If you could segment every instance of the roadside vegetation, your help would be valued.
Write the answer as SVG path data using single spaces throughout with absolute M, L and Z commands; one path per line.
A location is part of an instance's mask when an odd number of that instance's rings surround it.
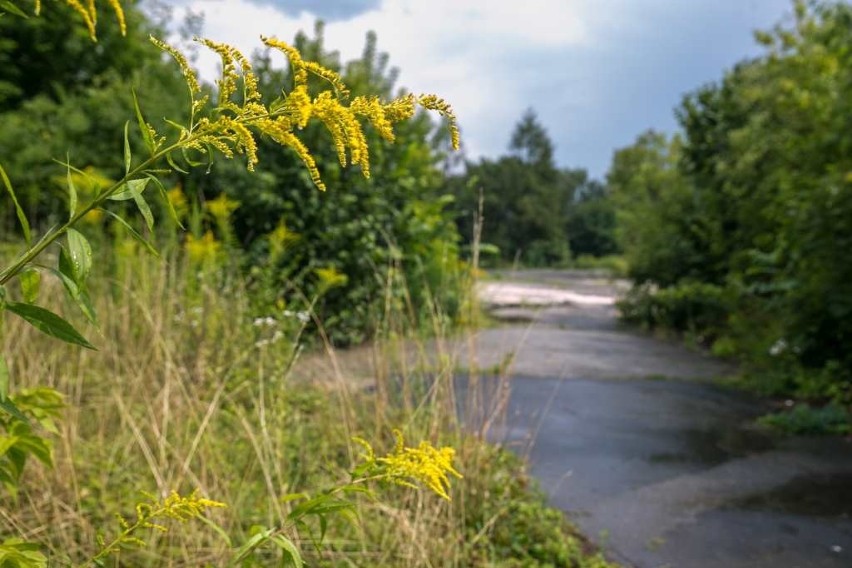
M 492 421 L 503 409 L 474 396 L 459 402 L 452 382 L 457 363 L 446 346 L 449 333 L 477 324 L 478 308 L 471 291 L 477 265 L 465 262 L 440 167 L 458 141 L 451 108 L 434 95 L 411 96 L 396 89 L 387 57 L 369 35 L 362 58 L 344 64 L 324 46 L 322 27 L 289 43 L 269 38 L 267 47 L 284 52 L 290 64 L 277 66 L 267 51 L 250 61 L 228 46 L 201 41 L 223 57 L 223 73 L 216 86 L 197 83 L 183 52 L 148 36 L 162 37 L 165 22 L 155 22 L 132 2 L 68 3 L 37 4 L 0 1 L 0 149 L 4 205 L 0 210 L 0 566 L 506 566 L 611 566 L 538 492 L 520 460 L 459 423 L 458 407 Z M 368 359 L 350 367 L 344 347 L 367 342 Z
M 794 16 L 771 30 L 754 35 L 764 50 L 761 56 L 739 63 L 719 80 L 687 95 L 675 112 L 681 128 L 673 137 L 647 131 L 632 146 L 616 151 L 607 181 L 616 212 L 616 232 L 635 285 L 621 305 L 625 319 L 647 328 L 674 331 L 720 355 L 743 362 L 742 385 L 768 395 L 809 400 L 819 414 L 817 422 L 846 413 L 845 425 L 832 431 L 848 430 L 852 388 L 852 356 L 848 347 L 852 338 L 852 265 L 846 252 L 852 244 L 852 57 L 852 7 L 843 1 L 797 2 L 793 3 Z M 809 407 L 797 405 L 792 416 L 767 419 L 767 423 L 783 422 L 794 431 Z

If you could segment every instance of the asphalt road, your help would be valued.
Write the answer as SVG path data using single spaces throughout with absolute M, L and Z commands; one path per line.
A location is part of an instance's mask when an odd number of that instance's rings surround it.
M 511 377 L 506 418 L 493 427 L 489 436 L 530 457 L 532 472 L 540 481 L 552 504 L 566 511 L 588 536 L 602 543 L 614 560 L 638 567 L 772 567 L 852 567 L 852 442 L 840 439 L 777 438 L 754 426 L 754 418 L 767 411 L 766 402 L 716 386 L 711 380 L 732 373 L 732 366 L 672 342 L 664 342 L 620 327 L 613 306 L 599 301 L 584 303 L 581 298 L 569 304 L 543 306 L 521 301 L 510 307 L 495 301 L 491 311 L 505 324 L 481 331 L 474 345 L 481 368 L 506 369 Z M 599 298 L 616 294 L 623 286 L 577 273 L 541 272 L 505 276 L 502 283 L 530 282 L 539 297 L 545 287 Z M 503 393 L 499 378 L 481 378 L 484 399 L 494 399 Z M 467 380 L 459 380 L 463 398 Z

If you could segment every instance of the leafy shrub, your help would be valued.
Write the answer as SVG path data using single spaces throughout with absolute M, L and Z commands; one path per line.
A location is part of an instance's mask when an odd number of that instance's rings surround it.
M 715 336 L 724 325 L 730 312 L 731 302 L 725 289 L 715 285 L 696 282 L 692 282 L 666 288 L 658 289 L 650 285 L 634 286 L 623 300 L 618 303 L 623 319 L 628 322 L 640 325 L 647 329 L 661 328 L 697 334 L 706 339 Z
M 798 404 L 792 410 L 769 414 L 758 419 L 759 424 L 778 430 L 786 434 L 795 435 L 844 435 L 852 433 L 852 416 L 848 409 L 836 404 L 829 404 L 821 408 L 813 407 L 807 404 Z
M 530 477 L 519 458 L 503 449 L 493 448 L 488 451 L 488 469 L 480 479 L 468 478 L 469 501 L 476 507 L 468 522 L 468 541 L 476 543 L 470 559 L 471 565 L 485 565 L 506 568 L 548 568 L 552 567 L 597 568 L 615 567 L 599 553 L 594 552 L 594 547 L 582 538 L 562 512 L 547 506 L 545 496 Z M 488 538 L 481 539 L 484 532 Z

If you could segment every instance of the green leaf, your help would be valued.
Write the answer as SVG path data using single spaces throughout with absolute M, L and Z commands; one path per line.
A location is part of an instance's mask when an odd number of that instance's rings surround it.
M 74 229 L 68 229 L 67 234 L 68 250 L 73 271 L 75 281 L 80 287 L 86 280 L 91 270 L 93 253 L 90 245 L 87 239 L 80 233 Z
M 20 439 L 16 436 L 12 436 L 0 435 L 0 457 L 7 453 L 6 452 L 17 444 Z
M 6 309 L 22 318 L 44 333 L 57 339 L 91 349 L 97 349 L 89 342 L 68 322 L 52 312 L 38 306 L 22 303 L 6 303 Z
M 1 353 L 0 355 L 0 402 L 8 400 L 9 387 L 10 383 L 10 374 L 5 359 Z
M 135 112 L 137 119 L 138 125 L 142 135 L 144 142 L 152 157 L 156 150 L 155 142 L 143 117 L 135 90 L 136 89 L 131 89 Z
M 248 557 L 254 550 L 265 542 L 268 541 L 274 532 L 274 529 L 264 529 L 262 528 L 234 552 L 234 556 L 230 563 L 231 566 L 235 566 Z
M 78 306 L 82 312 L 91 323 L 97 325 L 97 317 L 83 283 L 78 284 L 74 275 L 73 264 L 68 253 L 63 248 L 60 249 L 59 270 L 48 267 L 42 267 L 58 277 L 62 282 L 68 295 Z
M 167 153 L 166 155 L 166 159 L 169 165 L 175 170 L 179 172 L 184 174 L 188 174 L 188 171 L 185 170 L 178 166 L 171 155 L 171 153 Z
M 124 153 L 125 173 L 128 174 L 131 168 L 132 158 L 130 145 L 129 140 L 129 121 L 126 121 L 124 131 Z
M 198 161 L 190 158 L 186 147 L 181 145 L 181 150 L 183 158 L 187 164 L 193 167 L 198 167 L 204 165 L 203 162 Z
M 271 539 L 285 554 L 285 565 L 291 564 L 296 568 L 302 568 L 304 565 L 300 552 L 293 542 L 282 535 L 274 535 Z
M 161 181 L 151 173 L 146 172 L 146 174 L 155 184 L 159 190 L 162 198 L 166 203 L 171 218 L 182 230 L 186 230 L 184 226 L 181 222 L 173 205 L 168 197 L 168 193 Z
M 29 267 L 19 273 L 19 280 L 23 297 L 26 302 L 31 304 L 36 301 L 40 287 L 41 276 L 39 271 L 35 268 Z
M 11 197 L 16 210 L 16 214 L 21 225 L 22 230 L 26 242 L 29 245 L 31 241 L 31 235 L 29 223 L 17 199 L 17 197 L 14 191 L 11 183 L 4 169 L 0 165 L 0 178 L 2 178 L 3 183 Z
M 9 0 L 0 0 L 0 10 L 5 11 L 24 18 L 30 17 L 17 6 Z
M 149 230 L 153 230 L 154 223 L 154 219 L 153 215 L 149 206 L 142 195 L 139 194 L 134 197 L 134 200 L 147 225 Z
M 149 177 L 144 179 L 137 179 L 128 181 L 124 186 L 124 189 L 109 196 L 108 199 L 114 201 L 124 201 L 134 199 L 144 191 L 149 181 Z
M 8 398 L 4 400 L 0 400 L 0 409 L 23 423 L 28 425 L 29 421 L 27 417 L 18 409 L 11 399 Z
M 78 201 L 78 197 L 71 173 L 72 172 L 70 164 L 70 156 L 66 157 L 67 172 L 66 177 L 69 195 L 69 219 L 71 219 L 75 216 Z
M 155 257 L 159 257 L 159 253 L 150 241 L 147 240 L 122 218 L 118 215 L 110 211 L 104 209 L 100 209 L 105 213 L 120 223 L 129 232 L 132 237 L 144 245 Z

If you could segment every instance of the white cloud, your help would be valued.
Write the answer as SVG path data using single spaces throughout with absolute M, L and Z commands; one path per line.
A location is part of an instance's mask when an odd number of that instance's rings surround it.
M 511 130 L 527 106 L 535 108 L 556 145 L 556 157 L 561 165 L 587 167 L 598 177 L 606 170 L 613 148 L 627 144 L 646 127 L 673 129 L 672 109 L 684 92 L 721 76 L 723 69 L 753 52 L 749 29 L 774 24 L 789 7 L 789 0 L 744 0 L 735 3 L 712 0 L 403 0 L 383 0 L 377 8 L 370 8 L 345 21 L 335 20 L 325 25 L 326 48 L 340 51 L 343 62 L 360 56 L 368 30 L 377 32 L 379 49 L 390 54 L 390 64 L 400 69 L 399 84 L 415 92 L 435 92 L 451 102 L 458 116 L 468 157 L 497 156 L 505 151 Z M 303 11 L 294 17 L 270 6 L 275 0 L 179 0 L 181 5 L 205 14 L 205 36 L 235 45 L 248 54 L 261 46 L 259 35 L 274 35 L 289 42 L 300 29 L 312 33 L 315 15 Z M 202 51 L 198 62 L 204 76 L 213 79 L 217 63 L 216 56 Z M 315 0 L 317 9 L 330 10 L 331 1 Z
M 340 51 L 344 61 L 358 57 L 363 49 L 365 34 L 371 30 L 377 32 L 379 50 L 390 53 L 390 63 L 401 70 L 399 84 L 414 92 L 434 92 L 451 102 L 460 120 L 466 149 L 471 156 L 499 153 L 505 148 L 511 126 L 530 103 L 525 98 L 526 87 L 519 79 L 523 54 L 580 46 L 588 43 L 590 35 L 583 17 L 584 2 L 565 0 L 525 0 L 521 2 L 489 2 L 478 0 L 384 0 L 379 9 L 368 11 L 348 20 L 327 23 L 325 32 L 327 48 Z M 274 35 L 289 42 L 298 30 L 312 31 L 315 17 L 305 11 L 295 18 L 268 5 L 242 0 L 195 0 L 187 4 L 193 11 L 205 13 L 205 37 L 233 44 L 248 54 L 260 46 L 259 35 Z M 218 61 L 213 54 L 201 52 L 198 63 L 204 77 L 213 78 Z

